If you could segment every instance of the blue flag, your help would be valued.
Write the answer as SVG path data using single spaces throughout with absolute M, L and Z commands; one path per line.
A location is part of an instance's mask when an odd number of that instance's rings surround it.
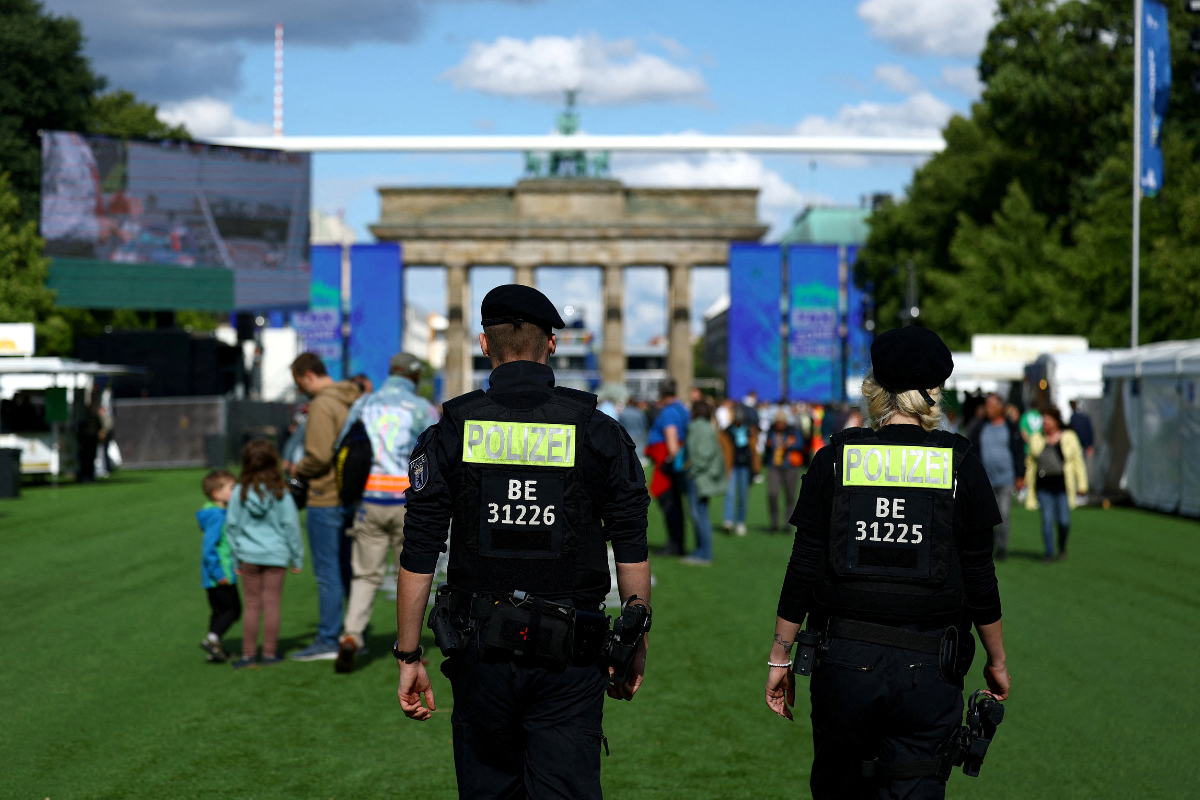
M 1167 9 L 1163 4 L 1154 0 L 1144 0 L 1141 63 L 1141 171 L 1140 184 L 1145 196 L 1154 197 L 1163 186 L 1163 159 L 1161 147 L 1161 129 L 1168 107 L 1171 82 L 1171 61 Z

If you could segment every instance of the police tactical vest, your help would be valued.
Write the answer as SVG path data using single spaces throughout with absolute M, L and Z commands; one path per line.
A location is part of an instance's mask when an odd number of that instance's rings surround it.
M 608 478 L 587 441 L 586 430 L 597 404 L 595 395 L 557 386 L 548 400 L 536 409 L 514 410 L 496 403 L 479 390 L 445 403 L 444 409 L 461 433 L 462 482 L 453 511 L 447 579 L 452 585 L 475 591 L 511 592 L 518 589 L 547 599 L 559 599 L 582 592 L 608 593 L 609 583 L 607 551 L 600 513 Z
M 961 568 L 954 536 L 954 503 L 958 470 L 970 446 L 968 439 L 945 431 L 932 431 L 920 445 L 884 442 L 869 428 L 852 428 L 833 435 L 835 479 L 830 532 L 824 579 L 815 586 L 815 600 L 831 615 L 870 620 L 919 619 L 934 623 L 953 623 L 963 612 L 964 596 Z

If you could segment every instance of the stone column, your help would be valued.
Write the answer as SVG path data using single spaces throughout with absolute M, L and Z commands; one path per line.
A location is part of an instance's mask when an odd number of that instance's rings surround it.
M 618 262 L 611 262 L 603 265 L 603 283 L 604 315 L 603 331 L 604 337 L 601 364 L 602 382 L 624 383 L 626 368 L 626 359 L 623 337 L 624 328 L 623 323 L 623 265 Z
M 453 398 L 469 391 L 471 387 L 471 360 L 473 349 L 466 323 L 469 316 L 470 287 L 468 277 L 468 266 L 464 263 L 447 263 L 447 303 L 448 307 L 447 350 L 445 370 L 445 399 Z
M 685 262 L 669 264 L 668 313 L 669 334 L 668 339 L 668 369 L 670 374 L 676 381 L 678 396 L 686 401 L 692 383 L 693 375 L 693 355 L 690 332 L 690 264 Z
M 536 263 L 513 263 L 514 270 L 513 283 L 531 287 L 536 287 L 534 273 Z

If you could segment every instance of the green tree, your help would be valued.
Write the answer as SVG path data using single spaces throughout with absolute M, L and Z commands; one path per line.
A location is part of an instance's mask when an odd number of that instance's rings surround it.
M 946 148 L 916 171 L 905 200 L 885 205 L 871 217 L 871 234 L 858 263 L 858 277 L 874 283 L 882 328 L 896 325 L 906 286 L 903 265 L 912 260 L 919 278 L 923 323 L 939 331 L 954 347 L 963 347 L 976 332 L 1074 333 L 1088 336 L 1094 346 L 1125 344 L 1128 337 L 1130 290 L 1132 3 L 1127 0 L 1002 0 L 978 67 L 985 88 L 969 118 L 954 117 L 945 129 Z M 1156 199 L 1143 201 L 1143 340 L 1200 336 L 1200 315 L 1192 314 L 1200 287 L 1200 268 L 1190 215 L 1200 208 L 1197 135 L 1200 130 L 1200 98 L 1182 78 L 1174 85 L 1165 130 L 1166 186 Z M 1200 65 L 1200 55 L 1190 51 L 1183 0 L 1172 0 L 1173 74 L 1187 77 Z
M 928 278 L 937 295 L 946 298 L 940 311 L 945 322 L 955 327 L 975 326 L 979 329 L 998 333 L 1019 332 L 1035 329 L 1052 334 L 1071 331 L 1071 297 L 1057 295 L 1061 287 L 1054 270 L 1046 267 L 1061 265 L 1061 223 L 1049 225 L 1046 215 L 1035 210 L 1019 182 L 1014 180 L 989 224 L 981 225 L 960 211 L 958 228 L 950 247 L 950 257 L 961 268 L 956 272 L 934 272 Z
M 129 91 L 117 90 L 105 93 L 107 81 L 94 73 L 82 50 L 84 39 L 79 21 L 47 13 L 38 0 L 0 0 L 0 168 L 8 173 L 0 189 L 0 223 L 4 226 L 0 248 L 0 318 L 4 321 L 36 321 L 39 354 L 71 355 L 77 336 L 98 335 L 107 327 L 151 327 L 151 314 L 123 310 L 109 311 L 54 308 L 54 292 L 45 288 L 49 262 L 40 256 L 42 243 L 36 234 L 40 180 L 40 130 L 68 130 L 130 138 L 190 138 L 184 126 L 170 126 L 157 119 L 157 107 L 140 101 Z M 207 329 L 211 316 L 200 315 L 194 321 Z
M 0 0 L 0 164 L 9 174 L 24 218 L 35 218 L 40 179 L 38 130 L 46 129 L 84 130 L 95 93 L 102 89 L 102 81 L 94 74 L 82 52 L 83 35 L 78 20 L 47 14 L 37 0 Z
M 49 261 L 42 256 L 43 242 L 37 234 L 35 221 L 20 219 L 19 202 L 7 175 L 0 173 L 0 322 L 35 322 L 39 351 L 59 353 L 68 352 L 71 346 L 71 324 L 54 305 L 54 292 L 45 287 Z
M 38 0 L 0 0 L 0 167 L 9 173 L 24 219 L 36 218 L 40 180 L 40 147 L 38 130 L 67 130 L 139 138 L 189 138 L 183 126 L 168 126 L 157 119 L 155 106 L 140 102 L 131 93 L 119 90 L 104 94 L 107 81 L 94 73 L 82 50 L 84 39 L 79 20 L 49 14 Z
M 191 138 L 184 125 L 171 126 L 158 119 L 156 105 L 139 101 L 130 91 L 116 90 L 94 97 L 87 118 L 87 130 L 92 133 L 128 138 L 189 140 Z

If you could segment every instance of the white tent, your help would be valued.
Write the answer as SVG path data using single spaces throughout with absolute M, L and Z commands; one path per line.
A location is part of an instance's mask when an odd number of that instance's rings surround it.
M 1070 400 L 1098 400 L 1103 397 L 1103 368 L 1105 364 L 1128 356 L 1133 352 L 1127 349 L 1123 350 L 1094 349 L 1082 352 L 1042 354 L 1036 361 L 1049 385 L 1050 396 L 1049 400 L 1067 414 Z
M 954 372 L 946 382 L 946 388 L 962 392 L 982 391 L 987 392 L 999 392 L 1007 397 L 1010 384 L 1024 380 L 1026 362 L 1018 360 L 1001 360 L 981 359 L 971 353 L 957 352 L 952 354 L 954 365 Z
M 1103 448 L 1101 469 L 1107 487 L 1125 489 L 1139 506 L 1200 517 L 1200 398 L 1196 397 L 1200 378 L 1200 339 L 1186 341 L 1162 342 L 1143 347 L 1104 365 L 1105 392 L 1102 427 Z

